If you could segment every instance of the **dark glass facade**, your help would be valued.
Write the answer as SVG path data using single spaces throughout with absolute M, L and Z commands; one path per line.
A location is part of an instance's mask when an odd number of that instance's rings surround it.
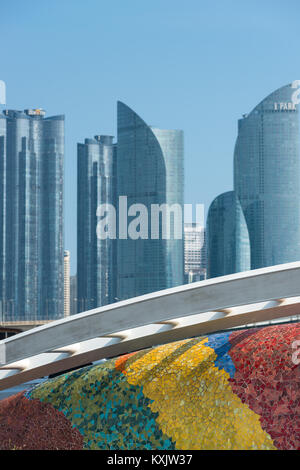
M 300 149 L 299 142 L 300 136 L 298 99 L 300 82 L 296 81 L 274 91 L 256 106 L 250 113 L 243 116 L 238 123 L 238 134 L 234 154 L 234 191 L 218 197 L 211 205 L 207 221 L 208 227 L 208 273 L 209 277 L 251 269 L 255 269 L 300 260 Z M 250 263 L 248 268 L 248 252 L 245 248 L 247 236 L 249 240 L 250 254 Z M 226 253 L 231 254 L 233 258 L 229 265 L 225 261 Z M 240 243 L 237 237 L 238 230 L 245 243 Z M 240 249 L 233 249 L 235 245 Z
M 135 204 L 141 204 L 147 208 L 148 222 L 147 233 L 137 239 L 133 239 L 129 236 L 123 239 L 119 232 L 117 255 L 118 278 L 117 283 L 117 299 L 125 299 L 183 284 L 184 272 L 183 218 L 171 217 L 170 230 L 170 237 L 163 238 L 161 218 L 156 235 L 152 233 L 154 217 L 151 217 L 151 206 L 166 204 L 169 209 L 173 206 L 183 208 L 183 188 L 184 180 L 183 157 L 183 132 L 179 130 L 163 130 L 150 127 L 132 110 L 125 104 L 118 102 L 118 134 L 117 157 L 117 196 L 127 196 L 127 207 L 131 208 Z M 174 230 L 181 232 L 181 239 L 176 238 Z M 128 220 L 128 227 L 134 218 L 134 214 Z M 134 206 L 139 214 L 139 206 Z
M 77 228 L 77 284 L 78 312 L 87 310 L 115 302 L 116 270 L 115 263 L 116 249 L 115 251 L 116 240 L 110 238 L 102 239 L 97 236 L 97 224 L 99 220 L 96 209 L 103 204 L 109 204 L 115 207 L 116 185 L 116 147 L 111 136 L 95 136 L 95 139 L 85 139 L 84 144 L 78 144 L 78 181 Z
M 250 248 L 248 232 L 246 222 L 239 202 L 233 190 L 222 194 L 215 199 L 210 206 L 207 218 L 207 239 L 208 247 L 207 272 L 208 278 L 211 278 L 234 273 L 249 270 L 250 268 Z
M 289 84 L 273 92 L 266 98 L 249 114 L 239 121 L 238 134 L 234 157 L 234 188 L 243 210 L 248 227 L 251 249 L 251 269 L 291 262 L 300 260 L 300 155 L 299 141 L 300 137 L 299 120 L 299 105 L 293 105 L 292 96 L 296 90 Z
M 49 320 L 63 317 L 64 294 L 63 255 L 63 184 L 64 150 L 64 116 L 57 116 L 46 118 L 41 110 L 27 110 L 23 112 L 7 110 L 0 119 L 0 217 L 2 222 L 0 237 L 0 279 L 1 311 L 2 321 L 20 321 Z

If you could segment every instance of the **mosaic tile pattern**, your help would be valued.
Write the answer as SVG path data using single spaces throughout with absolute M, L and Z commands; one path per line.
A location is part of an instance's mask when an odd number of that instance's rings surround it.
M 41 402 L 40 400 L 28 400 L 21 392 L 0 402 L 0 450 L 21 450 L 25 449 L 38 450 L 80 450 L 83 446 L 83 435 L 75 428 L 73 428 L 71 423 L 62 413 L 58 411 L 50 404 Z
M 300 338 L 300 323 L 292 323 L 283 325 L 221 333 L 188 339 L 129 354 L 98 364 L 67 373 L 42 383 L 26 393 L 21 393 L 0 402 L 0 449 L 18 448 L 27 449 L 167 449 L 300 449 L 300 366 L 292 362 L 292 343 Z

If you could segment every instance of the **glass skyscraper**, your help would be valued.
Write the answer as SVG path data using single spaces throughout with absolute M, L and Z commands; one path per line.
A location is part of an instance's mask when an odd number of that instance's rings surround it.
M 184 268 L 183 220 L 179 218 L 176 209 L 183 210 L 183 190 L 184 180 L 183 157 L 183 132 L 179 130 L 163 130 L 150 127 L 131 109 L 123 103 L 118 102 L 118 133 L 117 156 L 117 196 L 127 196 L 127 207 L 134 210 L 128 218 L 128 226 L 140 211 L 141 207 L 136 205 L 143 204 L 147 209 L 149 226 L 143 228 L 140 238 L 133 239 L 122 232 L 118 239 L 117 254 L 118 280 L 117 285 L 117 299 L 125 299 L 171 287 L 183 284 Z M 170 236 L 163 236 L 163 218 L 159 219 L 159 224 L 153 228 L 154 216 L 151 212 L 151 206 L 163 206 L 171 210 L 170 223 Z M 180 231 L 181 237 L 177 237 Z
M 97 224 L 99 220 L 97 209 L 100 205 L 109 204 L 115 207 L 116 185 L 116 147 L 111 136 L 95 136 L 95 139 L 85 139 L 84 144 L 79 143 L 77 156 L 78 170 L 77 217 L 77 286 L 78 312 L 84 311 L 115 302 L 116 271 L 115 262 L 116 252 L 115 248 L 116 240 L 108 238 L 102 239 L 97 236 Z
M 252 112 L 239 121 L 238 134 L 234 157 L 234 188 L 243 210 L 247 224 L 249 234 L 251 250 L 251 269 L 300 260 L 300 161 L 299 144 L 300 134 L 298 105 L 294 105 L 292 97 L 296 90 L 289 84 L 272 93 L 254 108 Z
M 39 109 L 29 110 L 23 111 L 6 110 L 0 119 L 0 290 L 0 309 L 2 321 L 23 321 L 50 320 L 63 317 L 64 306 L 63 231 L 63 187 L 64 153 L 64 116 L 56 116 L 45 118 L 45 112 Z
M 243 271 L 250 269 L 250 247 L 247 227 L 242 209 L 234 191 L 230 191 L 222 194 L 215 199 L 210 206 L 207 218 L 207 248 L 208 252 L 207 267 L 207 277 L 211 278 Z
M 245 114 L 238 122 L 238 135 L 235 147 L 234 158 L 234 194 L 233 199 L 237 201 L 235 205 L 241 208 L 243 215 L 240 219 L 242 232 L 245 221 L 249 238 L 250 250 L 250 264 L 249 269 L 253 269 L 296 261 L 300 261 L 300 151 L 299 142 L 300 136 L 298 98 L 300 81 L 296 81 L 280 88 L 269 95 L 254 108 L 249 114 Z M 230 219 L 221 219 L 213 226 L 212 215 L 209 214 L 208 224 L 211 228 L 208 242 L 210 262 L 216 267 L 208 273 L 211 278 L 217 273 L 226 274 L 222 256 L 215 258 L 215 247 L 223 245 L 225 252 L 232 242 L 232 237 L 228 233 L 234 233 L 234 226 L 230 226 Z M 234 272 L 242 270 L 235 259 L 236 266 Z M 246 258 L 242 265 L 247 265 Z M 241 252 L 237 251 L 239 257 Z

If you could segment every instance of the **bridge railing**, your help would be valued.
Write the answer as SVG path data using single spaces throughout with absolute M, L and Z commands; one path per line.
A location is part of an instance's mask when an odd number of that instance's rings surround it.
M 198 282 L 169 289 L 126 300 L 49 323 L 0 341 L 0 390 L 17 384 L 101 359 L 115 356 L 155 345 L 256 322 L 269 321 L 280 318 L 296 316 L 300 314 L 300 262 L 254 270 Z

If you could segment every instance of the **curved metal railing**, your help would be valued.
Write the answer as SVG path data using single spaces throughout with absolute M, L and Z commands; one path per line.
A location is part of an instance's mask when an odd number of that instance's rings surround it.
M 173 341 L 258 322 L 268 322 L 289 317 L 300 320 L 300 262 L 249 271 L 198 282 L 141 296 L 85 312 L 40 326 L 0 341 L 0 390 L 102 359 Z

